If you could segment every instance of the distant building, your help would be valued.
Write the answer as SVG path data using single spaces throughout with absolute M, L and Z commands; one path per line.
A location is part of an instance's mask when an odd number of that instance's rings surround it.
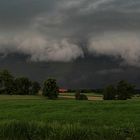
M 66 89 L 60 88 L 59 91 L 61 93 L 65 93 L 69 91 Z

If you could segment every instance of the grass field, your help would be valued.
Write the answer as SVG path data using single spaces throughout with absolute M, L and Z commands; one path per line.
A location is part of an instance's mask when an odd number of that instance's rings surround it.
M 40 96 L 0 96 L 0 139 L 13 140 L 46 140 L 134 140 L 140 140 L 140 99 L 134 99 L 126 101 L 77 101 L 72 99 L 66 100 L 62 99 L 56 100 L 48 100 Z

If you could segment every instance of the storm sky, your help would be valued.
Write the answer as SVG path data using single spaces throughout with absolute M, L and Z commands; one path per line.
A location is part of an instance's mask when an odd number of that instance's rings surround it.
M 113 83 L 119 80 L 124 79 L 134 83 L 139 87 L 140 79 L 140 0 L 4 0 L 0 2 L 0 69 L 7 68 L 12 71 L 16 75 L 26 75 L 33 79 L 41 81 L 48 77 L 56 77 L 60 86 L 68 88 L 97 88 L 105 86 L 106 84 Z

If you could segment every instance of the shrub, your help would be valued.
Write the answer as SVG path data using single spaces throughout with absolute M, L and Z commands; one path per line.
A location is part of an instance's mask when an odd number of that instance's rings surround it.
M 81 94 L 80 91 L 77 91 L 75 95 L 75 99 L 78 100 L 88 100 L 87 96 L 85 94 Z

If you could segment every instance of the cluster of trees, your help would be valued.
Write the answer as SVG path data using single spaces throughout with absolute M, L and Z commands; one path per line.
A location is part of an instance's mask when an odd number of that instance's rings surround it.
M 131 84 L 126 81 L 123 80 L 121 81 L 117 84 L 117 86 L 110 85 L 105 88 L 103 92 L 103 94 L 104 96 L 103 95 L 104 100 L 123 100 L 132 99 L 130 98 L 134 95 L 135 91 L 135 86 Z
M 45 80 L 42 87 L 41 86 L 39 83 L 35 81 L 31 81 L 29 78 L 25 77 L 20 77 L 16 78 L 7 70 L 4 70 L 0 71 L 0 94 L 15 95 L 34 95 L 38 94 L 41 89 L 42 89 L 42 94 L 50 99 L 55 99 L 57 98 L 59 93 L 59 89 L 58 87 L 55 79 L 49 79 Z
M 38 93 L 41 88 L 39 83 L 38 82 L 29 80 L 27 77 L 21 77 L 15 78 L 10 72 L 6 70 L 2 70 L 1 72 L 0 70 L 0 94 L 19 95 L 33 95 Z
M 59 92 L 59 87 L 58 87 L 55 79 L 49 79 L 45 80 L 42 86 L 41 88 L 41 86 L 38 82 L 29 80 L 27 77 L 20 77 L 16 78 L 8 71 L 6 70 L 2 70 L 4 71 L 0 71 L 0 94 L 19 95 L 33 95 L 38 94 L 39 91 L 42 90 L 42 94 L 50 99 L 54 99 L 58 98 Z M 106 87 L 103 91 L 103 95 L 104 100 L 124 100 L 129 99 L 134 95 L 135 91 L 135 86 L 127 82 L 122 80 L 117 85 L 117 86 L 110 85 Z M 86 95 L 83 94 L 83 92 L 86 93 L 90 91 L 85 89 L 84 90 L 76 92 L 75 97 L 78 100 L 86 100 L 88 99 Z M 100 90 L 99 94 L 101 92 Z

